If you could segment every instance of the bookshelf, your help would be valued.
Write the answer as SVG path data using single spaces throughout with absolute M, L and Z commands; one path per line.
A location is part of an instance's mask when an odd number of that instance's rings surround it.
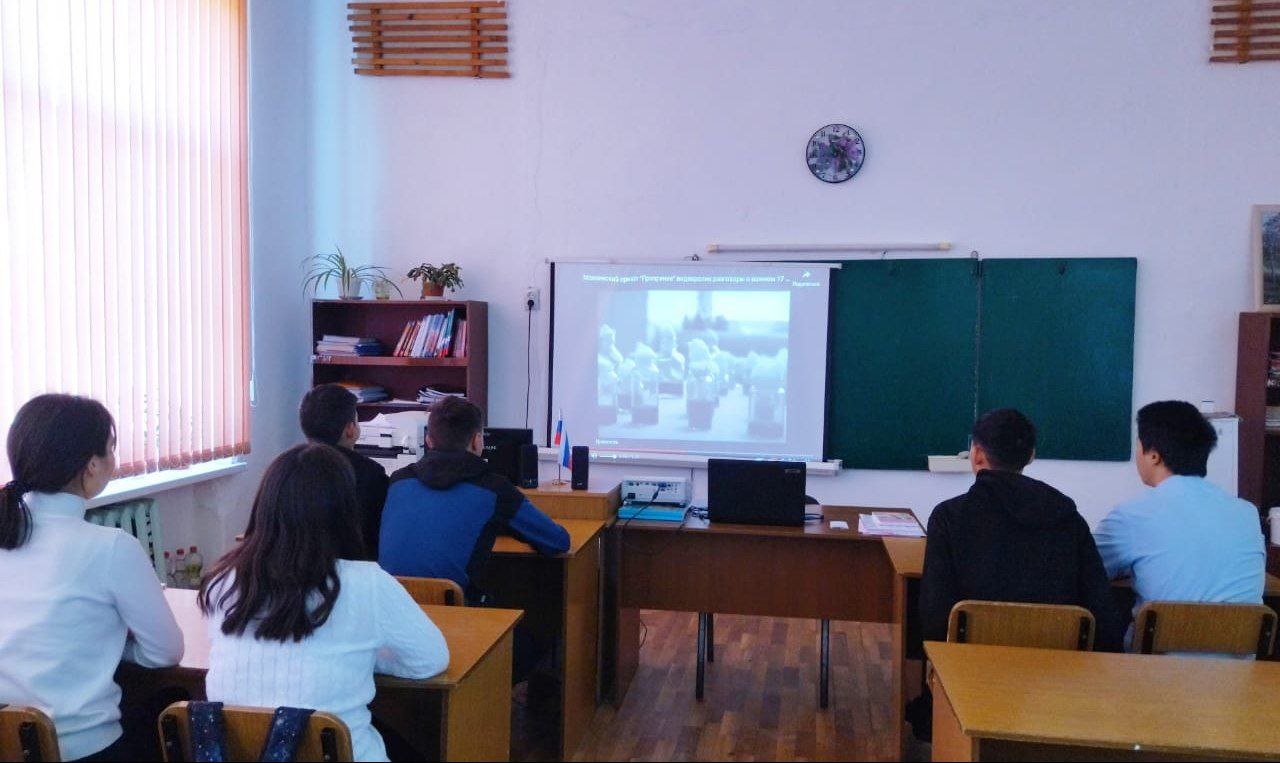
M 1258 505 L 1264 521 L 1270 507 L 1280 506 L 1280 429 L 1268 428 L 1266 424 L 1267 406 L 1280 406 L 1280 381 L 1268 379 L 1271 353 L 1280 351 L 1280 313 L 1267 312 L 1240 313 L 1235 408 L 1241 419 L 1239 453 L 1240 496 Z M 1268 543 L 1268 570 L 1280 574 L 1280 550 Z
M 312 384 L 352 381 L 383 386 L 393 399 L 414 400 L 420 387 L 428 385 L 443 391 L 462 392 L 487 413 L 487 303 L 479 301 L 422 300 L 312 300 Z M 426 358 L 383 356 L 352 357 L 314 354 L 315 342 L 326 334 L 377 338 L 389 353 L 394 352 L 406 324 L 432 314 L 445 313 L 457 310 L 457 316 L 466 320 L 468 337 L 465 357 Z M 359 404 L 360 418 L 366 420 L 379 413 L 401 410 L 426 410 L 426 404 L 405 405 L 379 402 Z

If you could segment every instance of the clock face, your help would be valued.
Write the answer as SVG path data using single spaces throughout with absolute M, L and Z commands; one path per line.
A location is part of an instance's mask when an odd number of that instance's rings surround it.
M 829 124 L 817 130 L 809 140 L 806 155 L 808 167 L 814 176 L 827 183 L 840 183 L 852 178 L 861 168 L 865 158 L 866 151 L 863 139 L 857 131 L 845 124 Z

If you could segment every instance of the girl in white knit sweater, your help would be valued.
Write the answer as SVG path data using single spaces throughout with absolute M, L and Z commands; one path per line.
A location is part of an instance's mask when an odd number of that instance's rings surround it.
M 342 718 L 349 728 L 356 760 L 387 761 L 384 742 L 372 725 L 368 706 L 375 694 L 374 672 L 415 679 L 428 678 L 446 669 L 450 656 L 442 634 L 394 578 L 372 562 L 363 562 L 363 547 L 353 473 L 344 456 L 327 445 L 308 444 L 294 447 L 275 459 L 263 477 L 243 543 L 220 559 L 203 582 L 199 602 L 207 617 L 211 649 L 206 685 L 209 700 L 263 707 L 295 706 L 330 712 Z

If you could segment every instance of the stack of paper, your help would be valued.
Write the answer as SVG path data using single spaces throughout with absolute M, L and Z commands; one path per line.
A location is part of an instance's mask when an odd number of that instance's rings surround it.
M 316 355 L 362 356 L 375 356 L 384 354 L 384 346 L 375 338 L 366 338 L 329 335 L 325 335 L 316 344 Z
M 870 515 L 865 514 L 860 516 L 858 529 L 861 534 L 868 535 L 905 537 L 924 537 L 925 533 L 912 514 L 881 512 L 874 512 Z
M 429 405 L 434 403 L 441 399 L 451 396 L 460 397 L 465 397 L 464 393 L 458 392 L 447 392 L 435 389 L 429 386 L 425 386 L 419 389 L 417 399 L 419 403 Z

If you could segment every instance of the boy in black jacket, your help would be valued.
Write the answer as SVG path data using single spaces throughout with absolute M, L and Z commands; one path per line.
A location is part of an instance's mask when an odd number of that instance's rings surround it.
M 951 608 L 965 599 L 1027 603 L 1078 605 L 1089 609 L 1096 621 L 1095 650 L 1118 651 L 1122 643 L 1121 623 L 1102 562 L 1088 526 L 1071 499 L 1049 485 L 1022 475 L 1022 470 L 1034 457 L 1036 432 L 1033 423 L 1017 410 L 1001 409 L 984 414 L 974 426 L 970 459 L 977 480 L 967 493 L 938 505 L 929 519 L 924 569 L 920 592 L 920 609 L 925 640 L 945 641 Z
M 339 450 L 350 462 L 354 472 L 367 560 L 377 562 L 381 520 L 390 480 L 385 469 L 375 461 L 354 451 L 354 446 L 360 435 L 360 430 L 357 413 L 357 399 L 354 394 L 339 384 L 324 384 L 315 387 L 306 394 L 301 403 L 299 413 L 301 428 L 308 440 L 332 446 Z

